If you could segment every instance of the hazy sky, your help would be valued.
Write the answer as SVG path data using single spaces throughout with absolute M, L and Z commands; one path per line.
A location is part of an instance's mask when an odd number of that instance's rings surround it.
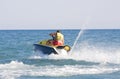
M 120 0 L 0 0 L 0 29 L 52 29 L 60 28 L 62 29 L 67 28 L 71 29 L 74 28 L 78 29 L 83 28 L 119 28 L 120 30 Z

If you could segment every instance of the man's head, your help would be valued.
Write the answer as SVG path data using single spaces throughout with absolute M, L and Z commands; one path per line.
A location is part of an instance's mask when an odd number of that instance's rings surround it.
M 60 30 L 57 30 L 57 33 L 60 33 Z

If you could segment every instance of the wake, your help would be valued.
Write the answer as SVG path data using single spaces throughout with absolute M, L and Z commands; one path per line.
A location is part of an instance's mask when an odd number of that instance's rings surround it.
M 107 74 L 116 72 L 120 71 L 120 68 L 119 67 L 113 68 L 115 67 L 109 67 L 98 65 L 100 66 L 89 66 L 73 65 L 68 65 L 58 66 L 54 65 L 42 66 L 29 65 L 25 64 L 23 62 L 13 61 L 9 62 L 11 63 L 1 64 L 0 65 L 0 78 L 3 79 L 15 79 L 22 76 L 49 76 L 53 77 L 62 76 L 71 76 L 75 75 L 88 74 Z

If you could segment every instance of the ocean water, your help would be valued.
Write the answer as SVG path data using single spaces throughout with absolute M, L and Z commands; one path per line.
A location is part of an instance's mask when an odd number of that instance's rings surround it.
M 65 44 L 69 45 L 74 48 L 72 50 L 69 54 L 63 54 L 66 52 L 62 51 L 62 54 L 58 55 L 50 54 L 52 55 L 46 56 L 39 56 L 39 52 L 34 52 L 33 48 L 34 50 L 33 44 L 39 42 L 40 40 L 51 39 L 49 35 L 49 33 L 56 31 L 54 30 L 0 30 L 0 79 L 120 79 L 120 30 L 114 29 L 98 29 L 92 30 L 62 30 L 63 35 L 64 33 L 65 39 Z

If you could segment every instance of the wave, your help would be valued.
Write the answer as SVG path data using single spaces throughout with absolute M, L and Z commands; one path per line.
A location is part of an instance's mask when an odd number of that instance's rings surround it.
M 21 76 L 49 76 L 53 77 L 60 76 L 70 76 L 84 74 L 102 74 L 111 73 L 115 72 L 120 71 L 120 68 L 115 67 L 117 68 L 115 68 L 103 66 L 99 65 L 101 66 L 89 66 L 73 65 L 67 65 L 61 66 L 51 65 L 41 66 L 29 65 L 25 64 L 22 62 L 14 61 L 9 62 L 11 63 L 1 64 L 0 65 L 0 78 L 5 79 L 13 79 L 17 78 Z

